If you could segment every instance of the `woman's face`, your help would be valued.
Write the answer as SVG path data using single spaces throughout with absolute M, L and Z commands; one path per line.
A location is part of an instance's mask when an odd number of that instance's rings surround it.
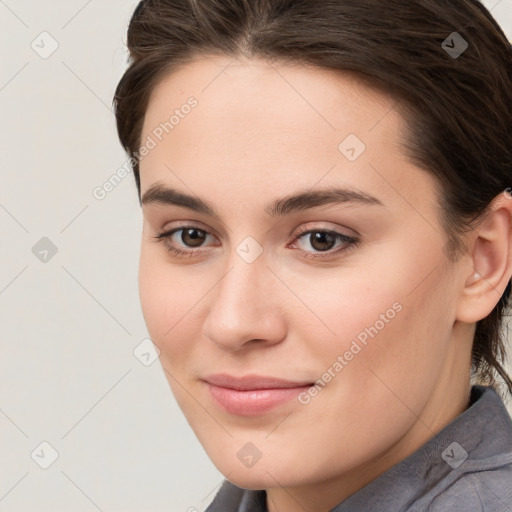
M 259 60 L 237 60 L 216 56 L 198 60 L 167 76 L 154 90 L 148 106 L 141 139 L 148 149 L 140 164 L 144 222 L 139 281 L 142 310 L 152 339 L 161 352 L 160 359 L 179 406 L 216 467 L 235 484 L 248 488 L 298 487 L 327 481 L 345 474 L 354 476 L 367 465 L 366 479 L 415 451 L 460 404 L 460 383 L 469 377 L 469 354 L 454 334 L 457 288 L 461 279 L 446 258 L 433 177 L 406 160 L 399 145 L 400 131 L 406 128 L 391 99 L 363 86 L 353 75 Z M 286 390 L 242 392 L 211 386 L 206 381 L 219 374 L 268 377 L 292 382 Z M 259 382 L 263 387 L 274 388 L 276 384 Z M 173 231 L 166 239 L 155 237 Z

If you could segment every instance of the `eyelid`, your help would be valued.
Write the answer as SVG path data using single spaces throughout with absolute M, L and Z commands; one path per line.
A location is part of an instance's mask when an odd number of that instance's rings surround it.
M 340 227 L 329 227 L 321 226 L 322 222 L 309 222 L 302 226 L 296 230 L 292 231 L 291 236 L 295 238 L 311 231 L 317 231 L 338 233 L 347 237 L 354 238 L 359 238 L 361 235 L 353 229 L 344 228 Z M 349 232 L 342 232 L 339 230 L 346 230 Z
M 199 221 L 176 221 L 172 226 L 167 229 L 166 230 L 165 225 L 169 224 L 171 223 L 166 223 L 163 228 L 162 229 L 162 233 L 168 233 L 174 231 L 178 229 L 193 228 L 198 229 L 207 233 L 211 235 L 211 229 Z

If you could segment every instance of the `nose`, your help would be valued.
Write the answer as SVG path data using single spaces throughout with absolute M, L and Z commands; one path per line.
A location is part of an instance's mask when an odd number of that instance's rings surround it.
M 270 346 L 278 343 L 286 337 L 286 316 L 283 310 L 285 300 L 284 293 L 291 294 L 268 266 L 265 259 L 261 256 L 254 262 L 248 263 L 236 254 L 220 281 L 209 295 L 212 302 L 203 326 L 203 334 L 223 350 L 236 351 L 252 346 Z

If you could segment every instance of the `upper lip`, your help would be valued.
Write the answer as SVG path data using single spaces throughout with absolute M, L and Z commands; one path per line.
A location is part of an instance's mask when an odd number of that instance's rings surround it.
M 247 375 L 239 377 L 234 377 L 227 374 L 216 374 L 205 377 L 203 380 L 214 385 L 239 390 L 271 389 L 280 388 L 293 388 L 311 385 L 314 383 L 304 381 L 291 381 L 275 377 L 255 375 Z

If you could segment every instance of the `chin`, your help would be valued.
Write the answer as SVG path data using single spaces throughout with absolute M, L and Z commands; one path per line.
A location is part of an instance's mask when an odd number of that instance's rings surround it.
M 263 455 L 260 460 L 251 467 L 246 467 L 239 459 L 237 455 L 234 457 L 230 456 L 211 457 L 210 459 L 218 470 L 224 475 L 226 479 L 239 487 L 252 490 L 256 490 L 267 489 L 281 486 L 290 487 L 306 484 L 313 476 L 309 467 L 301 467 L 300 463 L 296 463 L 294 468 L 290 471 L 290 464 L 283 456 L 279 460 L 275 460 L 271 457 L 267 458 Z
M 268 471 L 264 468 L 257 473 L 253 473 L 255 468 L 250 469 L 240 469 L 228 471 L 227 473 L 223 473 L 227 480 L 239 487 L 251 490 L 258 490 L 267 489 L 281 485 L 289 486 L 294 484 L 290 482 L 282 482 L 279 474 L 276 474 L 271 471 Z

